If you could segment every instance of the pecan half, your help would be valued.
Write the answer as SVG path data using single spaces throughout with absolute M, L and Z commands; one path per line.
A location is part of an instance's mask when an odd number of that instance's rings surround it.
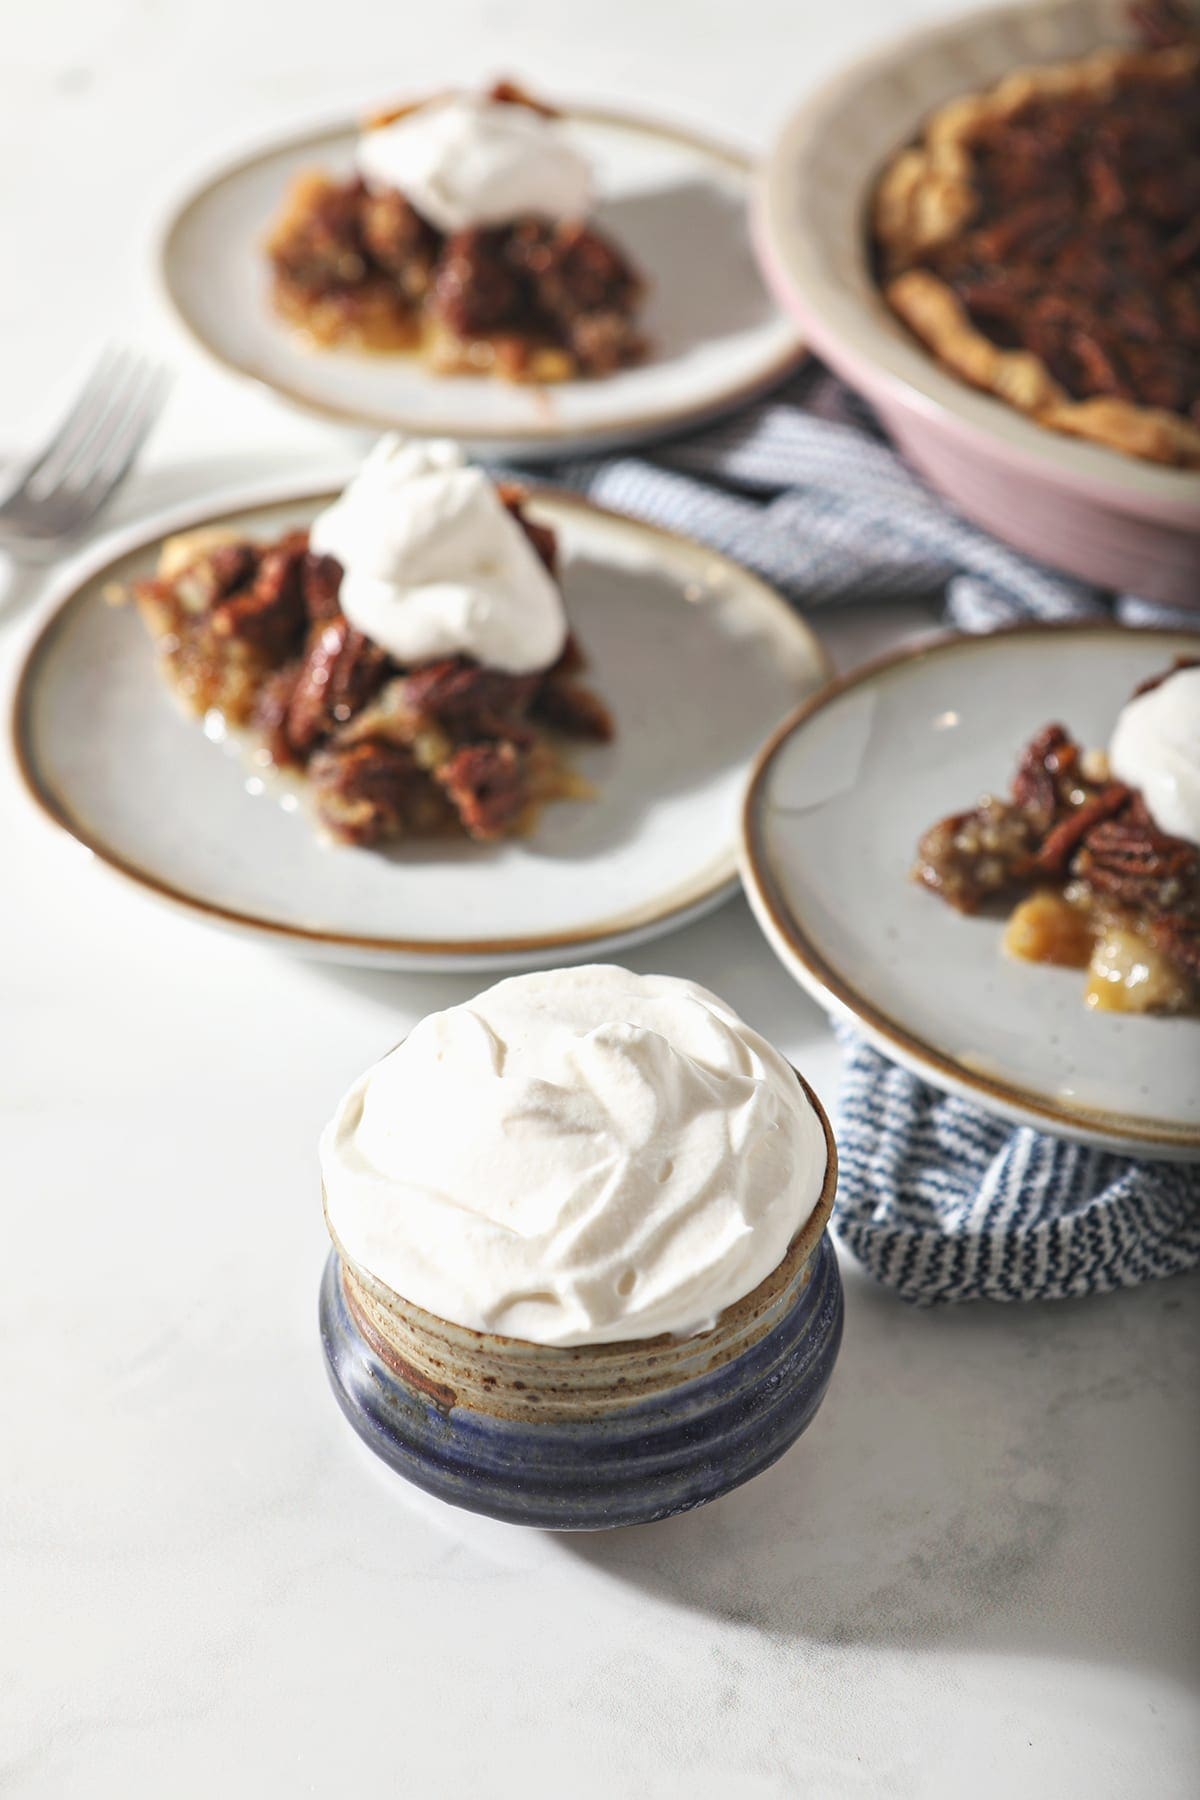
M 186 541 L 179 542 L 175 557 L 170 556 L 171 544 L 164 549 L 156 577 L 133 583 L 133 592 L 140 598 L 162 601 L 176 607 L 185 614 L 196 616 L 209 612 L 222 600 L 250 584 L 258 566 L 260 551 L 249 541 L 223 541 L 192 554 Z
M 450 235 L 436 267 L 433 282 L 433 310 L 458 336 L 469 337 L 488 333 L 519 321 L 523 310 L 523 293 L 518 275 L 506 257 L 508 233 L 505 229 L 470 227 Z
M 985 902 L 1011 890 L 1028 877 L 1037 845 L 1037 833 L 1026 810 L 995 798 L 988 798 L 975 808 L 943 819 L 928 830 L 919 841 L 915 878 L 962 912 L 974 912 Z
M 285 212 L 272 233 L 267 249 L 277 274 L 316 294 L 359 284 L 367 275 L 368 261 L 362 234 L 362 209 L 368 191 L 361 180 L 339 183 L 319 174 L 299 175 L 290 194 Z
M 1181 916 L 1200 920 L 1200 848 L 1158 830 L 1139 794 L 1119 815 L 1101 821 L 1088 833 L 1075 858 L 1072 871 L 1097 891 L 1146 913 Z
M 339 562 L 331 556 L 315 553 L 309 549 L 300 574 L 305 604 L 310 619 L 314 621 L 331 619 L 340 615 L 339 597 L 343 571 Z
M 217 637 L 239 638 L 275 662 L 290 654 L 302 632 L 306 617 L 299 572 L 307 549 L 307 535 L 302 532 L 290 533 L 263 554 L 251 585 L 219 602 L 212 612 L 212 630 Z
M 553 222 L 522 220 L 513 227 L 505 247 L 509 264 L 518 271 L 529 304 L 555 335 L 570 345 L 582 369 L 595 374 L 611 372 L 640 351 L 641 341 L 632 319 L 641 293 L 642 281 L 615 245 L 593 227 L 576 221 Z
M 481 667 L 463 658 L 447 658 L 412 669 L 404 681 L 404 698 L 415 713 L 433 719 L 462 741 L 519 736 L 515 729 L 529 707 L 541 680 L 541 675 L 512 675 Z
M 390 189 L 364 194 L 361 209 L 361 229 L 366 248 L 376 264 L 394 277 L 402 292 L 411 299 L 419 299 L 427 292 L 441 240 L 437 232 L 397 190 Z
M 1064 778 L 1073 775 L 1079 760 L 1079 748 L 1060 724 L 1050 724 L 1024 748 L 1012 789 L 1013 800 L 1040 832 L 1048 831 L 1060 811 L 1063 799 Z
M 380 689 L 388 674 L 389 660 L 386 654 L 340 616 L 315 627 L 288 703 L 284 734 L 292 750 L 303 756 L 321 739 L 346 722 Z
M 436 781 L 441 785 L 458 814 L 462 826 L 471 837 L 481 841 L 497 840 L 516 828 L 530 800 L 523 757 L 512 743 L 466 745 L 434 772 Z
M 1038 870 L 1048 874 L 1059 875 L 1065 872 L 1071 857 L 1080 843 L 1100 821 L 1110 818 L 1126 804 L 1130 797 L 1130 790 L 1119 782 L 1112 782 L 1096 793 L 1091 795 L 1053 827 L 1037 853 L 1035 861 Z
M 253 724 L 262 736 L 264 746 L 272 762 L 279 767 L 293 766 L 300 760 L 288 738 L 287 717 L 301 668 L 299 663 L 291 662 L 270 674 L 259 689 L 253 710 Z
M 318 750 L 307 767 L 314 786 L 319 817 L 334 836 L 343 842 L 365 846 L 400 837 L 409 829 L 430 830 L 445 811 L 436 792 L 406 749 L 392 744 L 369 742 Z
M 553 223 L 532 219 L 520 221 L 512 230 L 507 247 L 510 262 L 529 280 L 539 311 L 562 324 L 569 324 L 582 314 L 632 308 L 640 286 L 637 276 L 615 245 L 592 226 L 572 221 Z
M 251 580 L 258 563 L 258 553 L 253 545 L 245 542 L 217 545 L 202 561 L 207 565 L 214 586 L 214 600 L 231 594 Z

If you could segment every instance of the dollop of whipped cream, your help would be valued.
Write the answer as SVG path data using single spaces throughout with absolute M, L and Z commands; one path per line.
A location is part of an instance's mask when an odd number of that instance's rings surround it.
M 774 1270 L 820 1197 L 828 1157 L 822 1124 L 787 1062 L 718 998 L 692 982 L 599 965 L 508 978 L 467 1003 L 430 1015 L 349 1090 L 321 1139 L 320 1152 L 330 1230 L 351 1261 L 417 1306 L 460 1325 L 558 1347 L 700 1332 Z
M 499 226 L 529 214 L 556 220 L 584 218 L 591 204 L 592 180 L 589 162 L 572 146 L 559 122 L 527 106 L 467 94 L 438 99 L 362 135 L 357 146 L 357 169 L 370 188 L 400 190 L 420 215 L 442 232 L 450 233 L 475 226 Z
M 1141 791 L 1152 817 L 1162 832 L 1200 845 L 1200 667 L 1178 669 L 1156 687 L 1126 703 L 1119 715 L 1108 752 L 1110 767 L 1116 778 Z
M 317 516 L 309 532 L 312 549 L 336 558 L 343 571 L 339 602 L 349 622 L 404 664 L 459 654 L 475 658 L 480 664 L 517 675 L 545 669 L 558 659 L 567 638 L 567 624 L 560 590 L 485 472 L 468 464 L 459 446 L 446 440 L 417 441 L 390 434 L 377 444 L 339 499 Z

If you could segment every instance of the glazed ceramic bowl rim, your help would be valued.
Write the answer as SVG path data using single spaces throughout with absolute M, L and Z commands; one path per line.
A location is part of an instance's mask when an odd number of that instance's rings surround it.
M 760 172 L 754 198 L 755 239 L 772 287 L 802 320 L 818 352 L 852 371 L 851 379 L 932 422 L 965 451 L 982 453 L 1024 475 L 1052 482 L 1149 519 L 1195 531 L 1200 505 L 1200 475 L 1155 464 L 1057 433 L 945 371 L 891 316 L 869 282 L 853 289 L 832 272 L 822 243 L 800 228 L 799 192 L 821 179 L 819 169 L 833 161 L 829 145 L 859 112 L 863 89 L 886 69 L 914 71 L 913 131 L 929 109 L 914 70 L 930 52 L 948 50 L 1020 17 L 1046 17 L 1089 9 L 1097 15 L 1097 48 L 1104 40 L 1099 0 L 1054 0 L 1034 8 L 1020 0 L 908 31 L 849 65 L 817 89 L 787 120 Z M 854 188 L 855 232 L 860 232 L 868 184 Z
M 322 1200 L 327 1231 L 344 1269 L 358 1282 L 398 1301 L 417 1328 L 439 1332 L 447 1330 L 472 1342 L 481 1351 L 517 1360 L 528 1357 L 539 1361 L 562 1358 L 569 1362 L 613 1360 L 685 1344 L 702 1349 L 705 1341 L 718 1336 L 735 1311 L 744 1310 L 752 1315 L 763 1306 L 769 1290 L 804 1267 L 815 1251 L 832 1216 L 838 1182 L 838 1155 L 832 1126 L 820 1099 L 802 1074 L 792 1069 L 822 1128 L 826 1146 L 826 1162 L 819 1194 L 811 1213 L 796 1231 L 782 1257 L 755 1287 L 728 1304 L 709 1328 L 683 1339 L 670 1332 L 648 1337 L 575 1345 L 547 1345 L 502 1334 L 484 1332 L 435 1315 L 398 1294 L 348 1256 L 330 1220 L 327 1196 L 322 1183 Z

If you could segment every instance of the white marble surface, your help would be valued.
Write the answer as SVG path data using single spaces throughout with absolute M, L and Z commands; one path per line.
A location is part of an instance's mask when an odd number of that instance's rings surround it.
M 275 958 L 154 909 L 32 816 L 1 768 L 0 1150 L 6 1225 L 0 1275 L 0 1793 L 24 1799 L 385 1794 L 617 1800 L 663 1796 L 1173 1797 L 1193 1793 L 1200 1737 L 1197 1679 L 1197 1283 L 1184 1281 L 1082 1305 L 917 1315 L 849 1271 L 846 1344 L 827 1405 L 801 1446 L 750 1488 L 670 1526 L 572 1541 L 510 1531 L 417 1502 L 359 1449 L 325 1389 L 314 1318 L 323 1243 L 311 1146 L 345 1081 L 424 1010 L 468 993 L 471 982 L 344 973 Z M 345 447 L 188 359 L 153 312 L 142 246 L 155 214 L 185 168 L 249 135 L 445 75 L 511 69 L 581 94 L 640 101 L 759 143 L 796 93 L 902 11 L 880 0 L 823 8 L 779 1 L 447 0 L 435 7 L 165 0 L 45 0 L 8 9 L 0 81 L 5 275 L 0 287 L 0 381 L 7 443 L 31 439 L 104 334 L 158 343 L 180 370 L 170 411 L 119 515 Z M 778 969 L 739 903 L 631 961 L 700 977 L 727 995 L 832 1094 L 837 1058 L 824 1021 Z M 0 658 L 9 673 L 38 602 L 36 579 L 0 574 Z M 833 642 L 846 662 L 914 621 L 844 621 Z

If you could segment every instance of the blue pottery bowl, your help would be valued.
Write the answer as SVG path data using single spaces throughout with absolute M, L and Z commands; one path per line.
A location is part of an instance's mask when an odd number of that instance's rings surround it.
M 780 1457 L 809 1425 L 825 1394 L 842 1337 L 843 1297 L 837 1262 L 826 1228 L 836 1190 L 836 1150 L 825 1113 L 804 1083 L 825 1129 L 829 1158 L 820 1201 L 777 1268 L 751 1293 L 724 1311 L 711 1329 L 696 1336 L 561 1348 L 476 1332 L 417 1309 L 350 1261 L 336 1244 L 325 1269 L 320 1298 L 320 1324 L 326 1364 L 338 1403 L 364 1442 L 402 1476 L 447 1502 L 506 1521 L 545 1528 L 586 1530 L 656 1521 L 701 1505 L 756 1475 Z

